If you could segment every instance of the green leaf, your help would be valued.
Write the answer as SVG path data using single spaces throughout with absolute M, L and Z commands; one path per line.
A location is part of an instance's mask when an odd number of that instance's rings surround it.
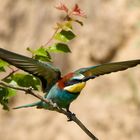
M 76 22 L 82 26 L 83 26 L 83 22 L 79 20 L 75 20 L 75 22 Z
M 66 21 L 62 27 L 62 29 L 68 31 L 68 30 L 72 30 L 73 26 L 72 28 L 72 22 L 70 21 Z
M 0 72 L 5 72 L 5 68 L 4 67 L 0 67 Z
M 13 82 L 13 81 L 17 83 L 18 86 L 25 87 L 31 87 L 35 90 L 39 90 L 40 88 L 40 83 L 39 79 L 38 79 L 31 75 L 27 74 L 19 73 L 17 73 L 11 76 L 11 82 Z
M 61 43 L 57 43 L 53 45 L 49 47 L 48 46 L 48 51 L 51 52 L 57 52 L 55 53 L 60 52 L 67 53 L 71 52 L 71 51 L 68 46 L 67 44 Z
M 66 21 L 68 20 L 64 21 L 63 23 L 57 23 L 57 28 L 67 31 L 70 30 L 72 30 L 73 26 L 72 28 L 72 21 L 70 20 Z
M 16 91 L 14 89 L 8 88 L 7 87 L 8 91 L 8 94 L 7 99 L 8 99 L 16 95 Z
M 69 30 L 70 31 L 62 30 L 58 33 L 57 32 L 54 38 L 55 38 L 55 39 L 60 41 L 63 42 L 68 42 L 74 38 L 75 38 L 76 35 L 71 31 Z
M 0 67 L 8 66 L 9 64 L 6 62 L 0 59 Z
M 4 110 L 9 110 L 9 105 L 8 107 L 9 100 L 10 98 L 16 95 L 16 91 L 13 89 L 2 87 L 0 87 L 0 104 L 2 105 Z
M 5 68 L 3 67 L 10 65 L 8 63 L 0 59 L 0 72 L 5 72 Z
M 26 50 L 30 52 L 30 54 L 31 52 L 33 56 L 34 52 L 30 47 L 27 47 Z
M 41 47 L 35 50 L 33 50 L 29 48 L 26 49 L 31 52 L 33 56 L 33 58 L 37 59 L 38 60 L 50 62 L 52 61 L 51 58 L 50 54 L 49 53 L 46 48 L 45 49 L 42 45 Z

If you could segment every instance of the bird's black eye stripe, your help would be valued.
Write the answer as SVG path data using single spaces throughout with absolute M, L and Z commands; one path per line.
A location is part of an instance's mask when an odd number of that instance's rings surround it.
M 65 83 L 65 86 L 69 86 L 77 83 L 89 81 L 87 80 L 96 78 L 96 76 L 88 76 L 90 77 L 86 77 L 82 79 L 74 79 L 70 80 Z
M 73 80 L 67 81 L 65 84 L 65 86 L 73 85 L 74 84 L 82 82 L 82 80 L 74 79 Z
M 97 77 L 98 76 L 88 76 L 90 77 L 86 77 L 81 80 L 81 82 L 85 82 L 91 79 L 93 79 Z

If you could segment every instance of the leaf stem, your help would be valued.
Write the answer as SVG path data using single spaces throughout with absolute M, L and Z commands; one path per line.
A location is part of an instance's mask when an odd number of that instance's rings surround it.
M 9 67 L 12 71 L 6 76 L 2 79 L 1 80 L 3 81 L 12 75 L 20 69 L 17 69 L 15 70 L 10 67 Z
M 43 46 L 48 46 L 49 43 L 53 40 L 56 33 L 58 32 L 59 28 L 57 28 L 51 37 Z

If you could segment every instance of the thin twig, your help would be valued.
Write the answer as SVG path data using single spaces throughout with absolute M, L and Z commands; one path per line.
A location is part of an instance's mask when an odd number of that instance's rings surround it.
M 29 94 L 35 97 L 48 104 L 54 108 L 54 110 L 67 116 L 70 120 L 71 121 L 75 122 L 92 140 L 98 140 L 98 138 L 95 138 L 97 137 L 93 135 L 84 125 L 76 116 L 76 115 L 63 109 L 58 107 L 59 106 L 54 105 L 54 103 L 52 103 L 52 101 L 45 98 L 44 98 L 38 94 L 33 92 L 33 89 L 31 88 L 17 87 L 6 83 L 2 81 L 0 81 L 0 85 L 6 87 L 11 88 L 17 90 L 23 91 L 27 94 Z
M 51 37 L 43 46 L 47 46 L 54 38 L 54 37 L 58 31 L 60 29 L 58 28 L 57 28 Z
M 69 20 L 70 18 L 70 16 L 68 15 L 66 15 L 63 20 L 63 21 L 59 23 L 58 24 L 56 28 L 55 29 L 55 30 L 51 37 L 50 38 L 43 46 L 47 46 L 54 38 L 56 34 L 61 28 L 62 27 L 58 26 L 59 25 L 63 24 L 63 22 Z
M 13 70 L 15 69 L 12 69 L 9 65 L 9 67 L 12 71 L 1 80 L 3 81 L 12 75 L 20 69 Z
M 72 115 L 72 119 L 71 117 L 72 121 L 74 121 L 87 135 L 93 140 L 98 140 L 98 138 L 89 131 L 85 125 L 84 127 L 84 124 L 74 115 Z
M 75 122 L 89 137 L 93 140 L 98 140 L 98 138 L 89 131 L 86 127 L 76 116 L 76 115 L 70 112 L 64 111 L 66 110 L 60 109 L 62 110 L 58 110 L 58 112 L 63 114 L 67 116 L 70 120 L 71 121 Z

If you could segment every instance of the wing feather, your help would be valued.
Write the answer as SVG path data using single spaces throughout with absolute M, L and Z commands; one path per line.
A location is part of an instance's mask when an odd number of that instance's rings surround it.
M 38 77 L 40 77 L 46 80 L 46 81 L 49 87 L 51 85 L 49 84 L 54 84 L 60 77 L 60 71 L 55 67 L 54 67 L 48 63 L 44 63 L 39 61 L 32 58 L 27 57 L 19 54 L 17 54 L 13 52 L 8 51 L 4 49 L 0 48 L 0 59 L 1 59 L 16 67 L 25 71 Z
M 84 79 L 85 81 L 91 79 L 96 78 L 98 76 L 111 73 L 112 72 L 122 71 L 128 69 L 128 68 L 136 66 L 138 64 L 140 64 L 140 59 L 136 60 L 124 61 L 120 62 L 108 63 L 95 66 L 88 67 L 86 68 L 82 68 L 74 72 L 79 73 L 80 73 L 84 75 L 85 77 Z

